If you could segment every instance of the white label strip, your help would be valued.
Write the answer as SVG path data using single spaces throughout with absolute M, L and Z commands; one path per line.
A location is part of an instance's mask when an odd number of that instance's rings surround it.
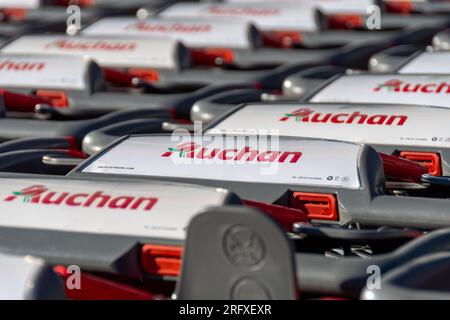
M 188 47 L 221 47 L 241 49 L 246 49 L 254 47 L 256 45 L 251 37 L 250 32 L 251 24 L 245 20 L 220 18 L 213 19 L 187 18 L 164 19 L 152 18 L 141 20 L 133 18 L 120 18 L 106 18 L 102 19 L 88 27 L 81 34 L 91 36 L 111 36 L 159 37 L 168 38 L 180 41 Z
M 41 0 L 0 0 L 0 8 L 4 8 L 25 9 L 33 9 L 37 8 L 41 6 Z
M 204 187 L 158 183 L 149 183 L 129 182 L 67 181 L 51 179 L 0 179 L 0 206 L 2 213 L 0 217 L 0 226 L 11 227 L 113 235 L 134 236 L 139 237 L 184 240 L 186 228 L 191 218 L 209 206 L 223 205 L 227 192 Z
M 247 140 L 243 137 L 229 137 L 225 138 L 209 136 L 193 138 L 185 137 L 175 142 L 175 137 L 161 136 L 140 136 L 128 138 L 104 154 L 97 157 L 83 172 L 94 173 L 187 178 L 198 179 L 232 181 L 294 185 L 329 186 L 356 189 L 361 187 L 358 172 L 358 152 L 361 146 L 342 142 L 297 140 L 285 139 L 253 139 Z
M 86 88 L 85 79 L 90 60 L 75 56 L 67 57 L 32 55 L 21 56 L 9 55 L 0 55 L 0 87 L 51 89 L 82 90 Z
M 314 32 L 320 29 L 318 18 L 317 10 L 314 6 L 284 3 L 249 3 L 245 4 L 225 3 L 216 4 L 200 3 L 176 3 L 160 13 L 161 16 L 170 18 L 179 17 L 235 17 L 245 19 L 254 23 L 259 29 L 268 31 L 283 30 L 307 31 Z
M 398 70 L 399 73 L 404 74 L 450 74 L 450 64 L 448 63 L 450 60 L 450 52 L 424 52 L 411 60 L 408 63 Z
M 450 118 L 450 110 L 444 108 L 394 105 L 358 106 L 299 104 L 282 104 L 278 105 L 247 105 L 207 131 L 208 134 L 220 134 L 224 133 L 249 135 L 269 130 L 278 130 L 281 136 L 303 137 L 341 140 L 350 142 L 389 145 L 432 147 L 450 147 L 450 128 L 447 123 Z
M 350 75 L 340 77 L 325 87 L 312 97 L 311 102 L 334 103 L 373 103 L 404 104 L 428 106 L 450 107 L 450 76 L 426 75 L 400 75 L 396 74 L 384 75 L 373 75 L 365 74 L 363 75 Z
M 288 3 L 301 4 L 314 5 L 318 7 L 325 14 L 355 14 L 366 15 L 369 7 L 376 4 L 374 0 L 275 0 L 270 3 Z M 228 0 L 225 2 L 232 3 L 263 3 L 268 1 L 266 0 Z
M 176 59 L 178 46 L 178 42 L 174 40 L 158 38 L 156 39 L 140 39 L 109 37 L 75 37 L 63 36 L 44 35 L 40 36 L 23 36 L 4 47 L 1 52 L 5 54 L 44 54 L 67 55 L 79 55 L 88 56 L 92 58 L 102 66 L 119 67 L 133 67 L 166 68 L 173 69 L 178 67 Z

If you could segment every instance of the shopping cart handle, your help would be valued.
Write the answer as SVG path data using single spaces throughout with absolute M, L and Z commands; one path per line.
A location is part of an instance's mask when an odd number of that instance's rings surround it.
M 221 116 L 228 112 L 238 104 L 240 103 L 260 101 L 262 95 L 264 91 L 256 89 L 239 89 L 221 93 L 200 100 L 195 103 L 191 110 L 191 121 L 201 121 L 205 124 L 217 119 Z
M 82 143 L 82 148 L 83 152 L 89 155 L 93 154 L 101 150 L 118 138 L 125 135 L 132 134 L 160 133 L 163 131 L 162 126 L 165 120 L 161 119 L 134 119 L 109 125 L 97 130 L 92 131 L 85 136 Z
M 61 120 L 43 121 L 32 119 L 8 118 L 0 118 L 0 140 L 9 140 L 21 138 L 39 137 L 42 138 L 61 138 L 71 137 L 72 143 L 76 147 L 81 146 L 82 140 L 87 133 L 112 124 L 134 119 L 162 118 L 167 119 L 171 114 L 167 111 L 163 110 L 141 109 L 132 108 L 132 109 L 117 111 L 94 119 L 74 120 Z M 33 148 L 41 148 L 38 145 Z
M 450 49 L 450 29 L 447 29 L 440 32 L 436 33 L 432 40 L 432 43 L 434 50 L 441 51 L 446 51 Z
M 428 174 L 424 174 L 423 176 L 422 174 L 421 180 L 422 182 L 432 184 L 430 185 L 435 185 L 447 187 L 450 187 L 450 177 L 448 176 L 435 176 Z
M 42 158 L 42 162 L 47 165 L 54 166 L 74 166 L 74 167 L 80 164 L 84 159 L 85 158 L 75 158 L 59 155 L 44 155 Z
M 76 147 L 72 139 L 64 137 L 39 137 L 35 138 L 34 137 L 30 138 L 25 138 L 15 139 L 10 141 L 4 142 L 0 144 L 0 154 L 5 152 L 18 151 L 28 149 L 75 149 Z
M 0 155 L 0 171 L 3 172 L 28 173 L 39 174 L 66 175 L 74 166 L 74 164 L 67 164 L 59 166 L 50 165 L 50 166 L 42 161 L 44 156 L 51 157 L 61 157 L 65 158 L 70 157 L 79 160 L 79 156 L 73 156 L 73 151 L 69 150 L 58 150 L 36 149 L 34 150 L 26 150 L 7 152 Z
M 185 130 L 191 132 L 193 132 L 195 128 L 194 124 L 186 123 L 165 122 L 164 122 L 163 122 L 162 126 L 162 130 L 166 132 L 172 132 L 176 130 Z
M 395 47 L 389 48 L 374 55 L 370 58 L 369 63 L 369 70 L 373 72 L 381 73 L 385 73 L 394 72 L 400 67 L 415 53 L 422 49 L 421 47 L 414 45 L 401 45 Z
M 390 271 L 380 277 L 379 287 L 370 288 L 366 288 L 361 295 L 361 298 L 367 300 L 450 300 L 450 295 L 448 291 L 450 288 L 450 283 L 445 280 L 450 270 L 450 253 L 445 252 L 427 255 L 413 260 L 412 261 Z
M 302 98 L 307 94 L 313 89 L 318 87 L 326 82 L 332 77 L 346 72 L 348 68 L 336 66 L 321 66 L 308 69 L 291 75 L 284 80 L 282 87 L 283 96 L 290 97 L 295 100 Z
M 301 246 L 308 248 L 308 244 L 315 248 L 320 247 L 326 247 L 326 249 L 343 246 L 347 247 L 357 245 L 370 246 L 373 253 L 383 253 L 388 252 L 424 234 L 420 231 L 409 229 L 399 229 L 382 227 L 377 229 L 345 229 L 335 226 L 314 226 L 309 223 L 294 223 L 294 233 L 300 235 L 303 239 L 299 242 L 306 245 Z
M 450 226 L 450 219 L 449 210 L 450 200 L 441 198 L 409 197 L 399 197 L 387 195 L 381 195 L 373 198 L 370 204 L 370 212 L 359 211 L 352 213 L 352 218 L 362 224 L 380 226 L 380 225 L 391 226 L 402 226 L 406 227 L 430 230 L 448 227 Z
M 440 229 L 410 241 L 390 253 L 377 255 L 368 260 L 357 257 L 343 257 L 339 259 L 328 258 L 320 254 L 308 253 L 295 253 L 281 228 L 269 218 L 260 214 L 255 210 L 227 208 L 228 209 L 215 209 L 194 218 L 189 225 L 181 276 L 178 286 L 178 297 L 182 299 L 200 299 L 208 297 L 214 299 L 242 298 L 236 295 L 235 286 L 240 284 L 238 279 L 252 278 L 252 284 L 247 284 L 248 294 L 244 298 L 294 298 L 296 285 L 298 283 L 302 292 L 352 297 L 359 297 L 367 282 L 368 276 L 368 266 L 377 265 L 383 274 L 416 259 L 433 253 L 450 252 L 450 229 Z M 294 269 L 297 276 L 291 275 Z M 225 245 L 229 240 L 230 246 Z M 250 255 L 254 259 L 247 259 Z
M 371 265 L 379 267 L 382 274 L 386 274 L 387 272 L 425 255 L 442 252 L 449 252 L 450 248 L 450 229 L 442 229 L 430 233 L 411 241 L 392 252 L 392 253 L 377 255 L 370 259 L 364 259 L 352 257 L 337 259 L 326 258 L 317 254 L 296 254 L 298 270 L 298 280 L 301 285 L 301 290 L 313 293 L 323 293 L 357 298 L 365 287 L 369 276 L 368 269 Z

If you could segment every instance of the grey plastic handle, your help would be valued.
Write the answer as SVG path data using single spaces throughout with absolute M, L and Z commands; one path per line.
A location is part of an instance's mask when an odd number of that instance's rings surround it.
M 306 239 L 310 238 L 313 240 L 320 240 L 332 245 L 337 243 L 360 244 L 390 244 L 403 244 L 421 235 L 421 232 L 408 229 L 395 229 L 383 227 L 381 228 L 364 230 L 356 229 L 348 229 L 329 227 L 320 227 L 314 226 L 308 223 L 294 223 L 294 233 L 302 235 L 302 243 Z
M 415 1 L 414 4 L 414 11 L 426 16 L 428 15 L 435 14 L 450 13 L 450 4 L 449 4 L 444 1 L 424 1 L 426 2 Z
M 450 50 L 450 29 L 445 30 L 438 33 L 433 37 L 432 44 L 433 48 L 438 51 L 446 51 Z
M 288 63 L 292 64 L 303 63 L 314 63 L 320 60 L 329 60 L 336 49 L 301 49 L 283 50 L 272 48 L 263 48 L 255 50 L 233 50 L 234 57 L 233 61 L 235 66 L 239 68 L 246 69 L 256 68 L 266 66 L 273 67 Z
M 162 125 L 165 120 L 157 119 L 135 119 L 131 120 L 125 121 L 110 125 L 97 130 L 92 131 L 85 136 L 82 142 L 82 149 L 84 153 L 91 155 L 98 152 L 120 137 L 129 134 L 138 134 L 159 133 L 163 132 Z
M 369 61 L 369 69 L 371 72 L 382 73 L 391 73 L 396 71 L 408 61 L 411 59 L 414 54 L 420 50 L 419 46 L 409 45 L 402 45 L 400 46 L 392 47 L 374 55 Z
M 222 207 L 210 209 L 206 212 L 194 217 L 189 224 L 184 250 L 182 268 L 176 291 L 178 299 L 187 300 L 205 299 L 240 300 L 297 299 L 297 288 L 294 270 L 295 270 L 291 244 L 282 229 L 269 217 L 255 210 L 242 207 Z
M 193 83 L 238 84 L 250 86 L 257 84 L 260 88 L 269 89 L 279 89 L 283 80 L 290 75 L 312 67 L 322 66 L 325 63 L 356 68 L 363 68 L 367 67 L 367 61 L 374 53 L 387 48 L 389 44 L 385 41 L 364 42 L 348 45 L 340 48 L 324 50 L 293 50 L 288 55 L 300 55 L 300 56 L 279 67 L 259 70 L 214 70 L 214 72 L 194 69 L 187 72 L 161 72 L 160 83 Z M 258 59 L 265 59 L 272 62 L 276 57 L 276 50 L 271 50 L 267 49 L 255 54 Z M 307 53 L 304 57 L 300 57 L 302 52 Z M 248 51 L 246 54 L 252 57 Z M 263 52 L 270 53 L 268 56 Z
M 41 138 L 27 138 L 17 139 L 10 141 L 5 142 L 0 144 L 0 154 L 7 152 L 24 150 L 29 149 L 70 149 L 73 147 L 67 138 L 61 137 L 45 137 Z
M 167 121 L 162 123 L 162 130 L 165 132 L 172 132 L 176 130 L 183 130 L 187 131 L 192 132 L 195 130 L 195 125 L 193 124 L 186 124 L 171 122 Z
M 279 54 L 289 58 L 284 65 L 274 68 L 251 70 L 213 70 L 193 69 L 183 72 L 160 72 L 160 78 L 159 83 L 177 84 L 228 84 L 253 86 L 257 83 L 260 88 L 269 89 L 279 89 L 283 80 L 288 76 L 292 74 L 309 68 L 326 64 L 331 64 L 356 68 L 366 68 L 368 59 L 375 53 L 388 47 L 390 43 L 385 41 L 362 41 L 362 42 L 348 45 L 339 48 L 323 50 L 293 50 L 288 53 L 283 53 Z M 277 50 L 268 49 L 254 52 L 254 57 L 262 61 L 272 62 L 277 59 Z M 253 57 L 252 52 L 238 52 L 237 57 L 240 54 L 245 55 L 249 59 Z M 301 53 L 305 53 L 304 57 Z
M 349 44 L 354 43 L 365 41 L 381 41 L 392 40 L 401 35 L 402 34 L 398 31 L 370 32 L 371 31 L 366 32 L 349 30 L 324 30 L 326 31 L 311 33 L 306 33 L 302 34 L 301 45 L 307 48 L 337 47 Z
M 261 100 L 261 95 L 265 92 L 257 89 L 238 89 L 222 93 L 197 101 L 193 106 L 191 110 L 191 121 L 201 121 L 207 124 L 214 120 L 215 120 L 222 116 L 236 106 L 237 104 L 249 102 L 256 102 Z
M 191 107 L 194 102 L 200 99 L 228 90 L 236 89 L 242 87 L 242 85 L 226 84 L 211 84 L 191 92 L 173 93 L 157 93 L 137 94 L 114 92 L 96 92 L 90 95 L 73 93 L 69 96 L 70 106 L 67 108 L 59 108 L 46 105 L 41 105 L 35 110 L 42 115 L 50 115 L 54 117 L 69 118 L 91 117 L 103 115 L 114 111 L 138 108 L 141 109 L 147 109 L 157 111 L 174 111 L 178 117 L 188 118 Z
M 47 154 L 42 157 L 42 162 L 44 165 L 55 166 L 70 166 L 74 167 L 82 163 L 84 159 L 78 158 L 74 158 L 65 156 L 57 155 L 51 155 Z
M 66 175 L 73 167 L 73 165 L 65 166 L 57 166 L 47 165 L 42 162 L 43 156 L 52 156 L 56 157 L 61 156 L 66 157 L 70 157 L 67 151 L 61 150 L 53 150 L 39 149 L 35 150 L 31 149 L 32 150 L 13 151 L 0 154 L 0 172 L 30 173 L 39 174 Z
M 429 254 L 450 251 L 450 229 L 441 229 L 430 233 L 409 242 L 391 253 L 374 256 L 372 259 L 364 259 L 352 257 L 347 257 L 339 259 L 334 259 L 328 258 L 315 254 L 296 254 L 297 266 L 297 274 L 302 291 L 313 293 L 330 294 L 341 296 L 358 297 L 364 288 L 370 275 L 368 268 L 373 265 L 379 267 L 383 275 L 393 269 L 415 259 Z
M 392 31 L 388 30 L 384 30 L 383 32 L 369 30 L 365 31 L 339 30 L 328 30 L 318 33 L 306 33 L 302 35 L 302 46 L 309 48 L 340 46 L 353 43 L 372 41 L 382 41 L 390 43 L 394 45 L 408 44 L 425 45 L 429 44 L 432 38 L 440 28 L 423 28 L 412 26 L 405 27 L 407 28 Z
M 166 111 L 143 109 L 131 109 L 127 110 L 123 110 L 111 113 L 95 119 L 80 120 L 62 121 L 53 120 L 51 121 L 45 121 L 29 119 L 18 119 L 0 118 L 0 140 L 9 140 L 21 138 L 38 137 L 46 138 L 51 137 L 73 137 L 77 143 L 81 145 L 81 141 L 87 133 L 112 124 L 134 119 L 156 118 L 160 117 L 166 119 L 170 117 L 170 113 Z
M 444 28 L 449 25 L 450 21 L 446 15 L 408 15 L 404 16 L 397 14 L 383 13 L 382 19 L 382 29 L 394 29 L 411 27 L 420 28 L 433 28 L 440 29 Z
M 450 253 L 437 253 L 424 256 L 411 261 L 382 275 L 379 283 L 379 287 L 366 288 L 361 295 L 361 298 L 365 300 L 450 300 L 450 282 L 448 276 L 450 269 Z
M 252 284 L 245 284 L 248 290 L 243 298 L 268 298 L 294 297 L 294 289 L 298 283 L 302 292 L 324 295 L 328 294 L 358 298 L 364 289 L 370 273 L 368 268 L 373 265 L 378 266 L 383 275 L 416 259 L 434 253 L 450 253 L 450 229 L 443 229 L 431 232 L 407 243 L 390 253 L 377 255 L 368 260 L 355 257 L 343 257 L 339 259 L 328 258 L 319 254 L 307 253 L 295 253 L 289 243 L 283 230 L 272 220 L 254 210 L 232 207 L 225 209 L 215 209 L 194 218 L 188 228 L 182 271 L 177 290 L 179 299 L 228 299 L 236 296 L 237 279 L 252 279 Z M 291 273 L 294 267 L 296 271 L 296 280 Z
M 380 225 L 400 227 L 406 227 L 422 229 L 436 229 L 450 227 L 450 216 L 449 212 L 450 200 L 446 199 L 442 199 L 419 197 L 381 196 L 377 196 L 372 199 L 370 206 L 370 212 L 360 212 L 353 214 L 352 218 L 357 221 L 363 224 L 374 225 Z
M 321 66 L 312 68 L 299 72 L 288 77 L 284 81 L 282 87 L 282 92 L 284 97 L 289 98 L 293 100 L 297 100 L 302 98 L 306 96 L 311 90 L 320 86 L 326 82 L 332 77 L 339 74 L 345 73 L 347 69 L 345 67 L 327 66 Z

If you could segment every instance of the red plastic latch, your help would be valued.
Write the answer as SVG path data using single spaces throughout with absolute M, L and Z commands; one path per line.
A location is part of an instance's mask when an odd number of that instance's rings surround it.
M 68 107 L 69 105 L 69 101 L 67 96 L 65 92 L 63 91 L 42 90 L 38 90 L 36 93 L 36 96 L 43 98 L 49 101 L 50 101 L 51 105 L 55 107 Z
M 227 64 L 232 64 L 234 60 L 234 55 L 233 51 L 229 49 L 213 48 L 206 48 L 204 49 L 191 49 L 190 51 L 192 60 L 195 65 L 212 66 Z
M 263 33 L 263 43 L 265 46 L 279 48 L 291 48 L 295 46 L 300 44 L 303 38 L 301 33 L 297 31 L 293 31 L 287 30 L 283 31 L 281 30 L 279 31 L 272 31 Z
M 359 29 L 363 27 L 364 25 L 364 20 L 362 16 L 360 15 L 330 15 L 328 16 L 327 17 L 327 22 L 328 28 L 333 29 L 342 29 L 346 30 Z
M 108 68 L 103 68 L 103 73 L 105 80 L 116 86 L 121 87 L 134 87 L 133 80 L 136 77 L 132 75 L 131 74 Z
M 405 151 L 400 152 L 400 157 L 416 162 L 420 164 L 425 167 L 426 167 L 427 171 L 430 175 L 436 176 L 440 176 L 442 174 L 441 167 L 441 160 L 439 154 L 435 153 L 427 152 Z
M 291 205 L 293 208 L 297 208 L 301 210 L 306 214 L 309 219 L 326 220 L 330 220 L 337 221 L 339 218 L 339 214 L 337 204 L 337 200 L 334 194 L 329 194 L 313 193 L 303 192 L 294 192 L 291 201 Z
M 159 81 L 159 75 L 158 71 L 151 69 L 131 68 L 129 70 L 128 68 L 128 73 L 132 76 L 140 78 L 149 82 L 155 82 Z
M 154 275 L 163 276 L 176 276 L 179 274 L 181 265 L 182 248 L 175 246 L 157 245 L 147 244 L 143 246 L 141 252 L 141 263 L 143 270 L 150 274 Z

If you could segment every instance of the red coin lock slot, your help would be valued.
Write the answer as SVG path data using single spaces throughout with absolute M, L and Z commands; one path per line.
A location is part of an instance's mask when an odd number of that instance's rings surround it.
M 141 252 L 141 263 L 143 270 L 149 274 L 153 275 L 162 276 L 178 276 L 180 271 L 181 265 L 182 248 L 177 246 L 157 245 L 147 244 L 143 246 Z
M 435 176 L 439 176 L 442 174 L 441 167 L 441 160 L 439 154 L 435 153 L 427 152 L 401 151 L 400 153 L 400 157 L 416 162 L 427 168 L 428 174 Z
M 309 193 L 305 192 L 294 192 L 291 199 L 291 206 L 298 209 L 302 210 L 306 214 L 309 219 L 316 220 L 331 220 L 336 221 L 339 219 L 339 215 L 336 196 L 332 194 Z
M 55 107 L 68 107 L 69 105 L 69 101 L 67 96 L 65 92 L 63 91 L 43 90 L 39 90 L 36 92 L 36 96 L 43 98 L 49 101 L 50 101 L 51 105 Z
M 263 33 L 263 42 L 265 46 L 279 48 L 292 48 L 296 46 L 301 44 L 302 38 L 302 34 L 297 31 L 291 31 L 287 30 L 283 31 L 272 31 Z
M 403 14 L 407 14 L 411 13 L 414 9 L 414 5 L 412 1 L 410 0 L 385 0 L 384 3 L 386 11 L 389 12 Z
M 26 19 L 27 15 L 27 11 L 26 9 L 18 8 L 2 8 L 1 10 L 0 8 L 0 12 L 3 16 L 6 21 L 22 21 Z
M 128 74 L 142 79 L 149 82 L 155 82 L 159 81 L 159 75 L 158 71 L 151 69 L 131 68 L 127 70 Z
M 359 29 L 363 27 L 364 27 L 364 19 L 362 16 L 358 15 L 331 15 L 326 18 L 328 19 L 327 20 L 328 28 L 333 29 L 339 29 L 348 30 Z
M 192 61 L 195 65 L 204 66 L 226 65 L 232 64 L 234 60 L 234 55 L 233 51 L 229 49 L 213 48 L 206 48 L 204 49 L 191 49 L 190 52 Z
M 54 3 L 54 4 L 62 6 L 68 6 L 74 2 L 76 3 L 73 3 L 79 6 L 84 7 L 94 6 L 95 4 L 95 0 L 79 0 L 75 1 L 69 0 L 55 0 Z

